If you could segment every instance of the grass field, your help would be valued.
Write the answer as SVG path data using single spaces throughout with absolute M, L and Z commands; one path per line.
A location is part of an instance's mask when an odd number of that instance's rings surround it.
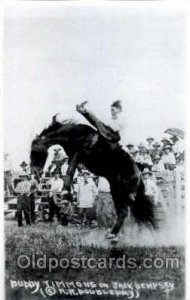
M 151 291 L 146 289 L 141 291 L 140 299 L 160 300 L 165 299 L 174 300 L 180 300 L 184 299 L 184 249 L 182 245 L 178 246 L 173 244 L 168 244 L 169 237 L 164 239 L 162 233 L 152 233 L 144 230 L 136 231 L 135 226 L 131 232 L 128 229 L 128 235 L 123 232 L 120 240 L 117 245 L 112 245 L 106 239 L 106 230 L 71 227 L 63 227 L 56 224 L 47 224 L 43 223 L 34 225 L 27 227 L 18 228 L 16 222 L 9 222 L 7 221 L 5 225 L 6 249 L 6 277 L 7 299 L 17 299 L 21 300 L 40 299 L 44 297 L 39 294 L 31 295 L 26 289 L 10 289 L 10 279 L 15 280 L 32 280 L 45 281 L 43 280 L 86 281 L 105 282 L 110 284 L 114 281 L 121 282 L 159 282 L 168 281 L 174 283 L 175 289 L 169 293 L 160 292 L 160 290 Z M 97 268 L 80 268 L 76 269 L 59 267 L 55 270 L 48 272 L 48 268 L 42 269 L 35 267 L 24 269 L 18 267 L 17 260 L 19 255 L 26 255 L 30 257 L 34 255 L 60 258 L 66 257 L 71 259 L 72 257 L 79 258 L 83 255 L 87 258 L 120 258 L 124 255 L 128 258 L 138 258 L 138 265 L 135 269 L 127 268 L 119 268 L 115 265 L 110 268 L 103 269 Z M 178 268 L 147 269 L 139 267 L 140 263 L 146 257 L 154 258 L 179 257 L 180 267 Z M 50 299 L 72 299 L 65 296 L 55 295 Z M 96 299 L 97 296 L 85 296 L 80 299 Z M 101 299 L 110 299 L 110 296 L 102 296 Z M 122 299 L 128 299 L 127 296 Z M 111 299 L 115 299 L 113 295 Z M 158 239 L 162 236 L 161 240 Z

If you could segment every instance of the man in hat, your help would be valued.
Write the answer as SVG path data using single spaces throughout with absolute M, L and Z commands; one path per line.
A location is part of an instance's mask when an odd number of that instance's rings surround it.
M 18 195 L 17 206 L 17 216 L 18 226 L 22 226 L 22 212 L 24 212 L 25 220 L 26 220 L 26 224 L 29 225 L 31 224 L 31 220 L 30 216 L 31 210 L 30 196 L 31 192 L 31 184 L 28 179 L 29 179 L 28 175 L 26 172 L 22 171 L 19 176 L 21 180 L 17 185 L 15 189 L 15 193 Z
M 178 136 L 172 136 L 173 137 L 170 137 L 171 142 L 172 140 L 172 148 L 176 158 L 182 154 L 183 152 L 184 154 L 184 143 L 182 139 L 178 138 Z
M 128 152 L 131 154 L 132 153 L 134 148 L 134 144 L 130 143 L 128 145 L 127 143 Z
M 153 161 L 152 172 L 163 172 L 165 170 L 163 162 L 160 157 L 158 154 L 157 157 L 156 155 Z
M 48 155 L 44 166 L 43 169 L 43 177 L 46 176 L 52 175 L 56 169 L 56 168 L 61 171 L 61 167 L 65 157 L 66 157 L 66 154 L 63 148 L 59 145 L 54 145 L 50 147 L 49 147 L 48 151 Z
M 69 164 L 68 163 L 68 156 L 65 156 L 64 161 L 63 159 L 63 163 L 61 169 L 61 173 L 63 177 L 63 179 L 66 175 Z
M 162 154 L 161 149 L 161 145 L 157 142 L 156 141 L 153 145 L 153 149 L 151 153 L 151 157 L 154 162 L 155 157 L 157 156 L 161 156 L 161 152 Z
M 54 170 L 56 169 L 60 171 L 61 171 L 61 167 L 64 161 L 65 157 L 61 147 L 58 147 L 54 149 L 54 154 L 51 165 L 50 164 L 50 169 L 53 165 L 54 166 Z
M 133 147 L 133 149 L 131 151 L 131 155 L 137 163 L 138 159 L 139 151 L 137 147 Z
M 172 146 L 172 144 L 170 140 L 164 137 L 161 141 L 163 145 L 163 148 L 168 145 L 171 146 Z
M 140 156 L 142 152 L 145 147 L 146 146 L 142 143 L 141 142 L 138 146 Z
M 163 149 L 163 154 L 161 159 L 164 165 L 165 169 L 166 170 L 173 171 L 176 165 L 176 161 L 173 151 L 172 153 L 172 149 L 171 145 L 165 145 L 165 147 Z
M 30 173 L 32 174 L 29 174 L 29 180 L 31 187 L 30 197 L 31 211 L 31 222 L 34 223 L 35 223 L 35 206 L 36 194 L 38 190 L 38 183 L 34 175 L 34 174 Z
M 50 183 L 50 192 L 49 197 L 50 195 L 49 202 L 49 221 L 52 222 L 55 215 L 55 213 L 57 217 L 59 220 L 59 210 L 60 210 L 59 206 L 58 206 L 56 201 L 58 196 L 57 195 L 61 194 L 61 192 L 63 188 L 63 184 L 64 184 L 62 179 L 60 178 L 60 174 L 58 170 L 55 170 L 54 173 L 54 177 L 50 180 L 49 185 Z
M 150 156 L 153 150 L 153 146 L 154 138 L 153 137 L 149 137 L 145 140 L 147 140 L 147 148 L 149 151 Z
M 8 196 L 13 194 L 13 184 L 12 180 L 13 176 L 12 164 L 8 153 L 4 153 L 4 183 L 5 195 Z
M 28 173 L 29 169 L 28 171 L 28 165 L 24 160 L 20 165 L 20 166 L 22 169 L 22 171 Z
M 97 195 L 97 188 L 93 179 L 89 176 L 91 174 L 87 171 L 89 170 L 84 170 L 83 173 L 83 175 L 81 179 L 78 184 L 78 193 L 77 197 L 78 205 L 80 212 L 80 213 L 82 220 L 82 224 L 86 224 L 88 222 L 90 223 L 92 220 L 92 209 L 94 204 L 95 198 Z
M 144 168 L 151 168 L 153 163 L 152 164 L 152 160 L 149 154 L 149 152 L 147 148 L 145 147 L 144 147 L 140 150 L 142 151 L 138 154 L 140 155 L 138 156 L 136 161 L 144 166 Z

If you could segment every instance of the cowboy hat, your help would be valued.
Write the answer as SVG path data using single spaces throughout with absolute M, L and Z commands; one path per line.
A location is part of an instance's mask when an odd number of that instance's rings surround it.
M 171 141 L 169 139 L 165 138 L 164 138 L 160 141 L 163 142 L 164 141 L 168 143 L 166 144 L 171 144 Z
M 149 137 L 145 140 L 149 141 L 150 140 L 154 141 L 154 138 L 153 137 Z
M 145 168 L 142 173 L 142 175 L 146 175 L 147 174 L 151 175 L 153 173 L 147 168 Z
M 153 147 L 161 147 L 161 145 L 157 142 L 156 141 L 153 145 Z
M 160 156 L 158 155 L 156 155 L 153 160 L 160 160 Z
M 19 165 L 22 167 L 26 167 L 28 164 L 24 161 Z
M 134 144 L 130 143 L 125 146 L 129 147 L 134 147 Z
M 141 151 L 143 153 L 148 153 L 149 152 L 147 148 L 145 147 L 143 147 Z
M 19 177 L 27 177 L 28 179 L 29 175 L 29 174 L 23 171 L 24 172 L 20 172 Z
M 138 146 L 138 148 L 144 148 L 144 146 L 141 142 Z
M 169 144 L 165 146 L 164 145 L 163 150 L 168 149 L 172 149 L 172 145 Z
M 138 148 L 136 147 L 134 147 L 131 151 L 132 154 L 139 152 Z
M 173 136 L 172 137 L 171 135 L 170 140 L 172 140 L 172 143 L 174 141 L 178 141 L 179 139 L 179 137 L 175 135 Z

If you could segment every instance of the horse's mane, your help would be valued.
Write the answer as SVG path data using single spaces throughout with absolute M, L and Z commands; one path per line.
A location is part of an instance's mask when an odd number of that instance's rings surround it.
M 67 126 L 74 125 L 77 123 L 74 120 L 70 119 L 66 120 L 62 121 L 64 122 L 57 122 L 59 121 L 52 122 L 49 126 L 44 128 L 40 134 L 39 137 L 41 137 L 50 133 L 54 132 L 63 126 Z

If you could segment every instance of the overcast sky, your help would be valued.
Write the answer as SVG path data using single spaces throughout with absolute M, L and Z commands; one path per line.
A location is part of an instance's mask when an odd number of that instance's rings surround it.
M 146 10 L 132 10 L 127 8 L 95 7 L 67 7 L 59 6 L 54 8 L 40 7 L 31 9 L 28 5 L 28 9 L 7 9 L 4 24 L 4 102 L 5 148 L 11 155 L 15 166 L 28 157 L 31 141 L 35 134 L 40 132 L 50 121 L 53 114 L 59 112 L 67 118 L 73 115 L 76 104 L 84 100 L 88 100 L 93 111 L 103 120 L 109 113 L 109 106 L 115 100 L 120 98 L 123 102 L 127 126 L 126 133 L 129 140 L 136 143 L 141 142 L 149 135 L 160 138 L 164 130 L 171 126 L 184 129 L 184 103 L 185 27 L 185 16 L 181 13 L 163 12 L 156 9 Z

